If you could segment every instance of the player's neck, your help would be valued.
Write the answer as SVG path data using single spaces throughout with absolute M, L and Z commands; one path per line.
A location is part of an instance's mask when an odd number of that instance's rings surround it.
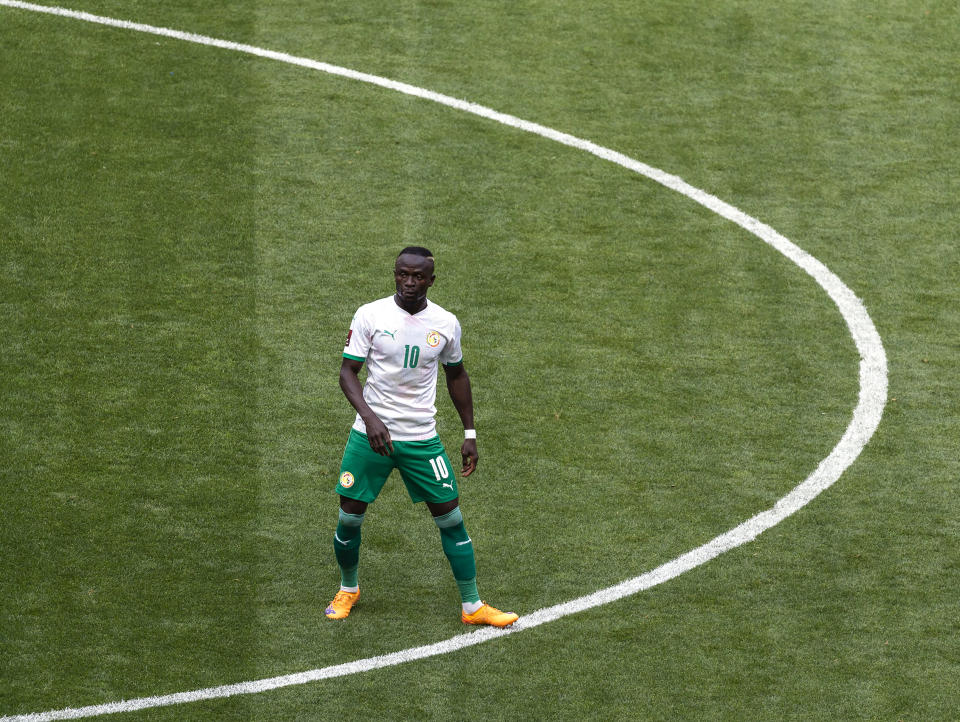
M 408 313 L 414 315 L 425 309 L 428 304 L 427 298 L 424 297 L 411 305 L 406 304 L 400 296 L 399 294 L 395 294 L 394 297 L 395 304 Z

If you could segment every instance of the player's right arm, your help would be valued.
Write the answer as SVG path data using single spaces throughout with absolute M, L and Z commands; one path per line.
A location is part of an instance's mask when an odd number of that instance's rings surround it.
M 339 377 L 340 386 L 347 399 L 355 409 L 363 421 L 366 428 L 366 432 L 371 449 L 377 453 L 386 456 L 390 455 L 393 450 L 392 442 L 387 427 L 376 415 L 364 399 L 362 385 L 359 380 L 359 375 L 363 362 L 351 358 L 343 357 Z

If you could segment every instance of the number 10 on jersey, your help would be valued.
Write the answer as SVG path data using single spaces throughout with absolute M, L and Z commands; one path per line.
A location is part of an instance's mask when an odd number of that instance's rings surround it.
M 420 347 L 416 345 L 405 345 L 403 368 L 416 368 L 419 361 L 420 351 Z

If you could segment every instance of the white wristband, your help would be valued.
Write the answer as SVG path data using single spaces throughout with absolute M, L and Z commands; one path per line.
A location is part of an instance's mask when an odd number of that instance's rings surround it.
M 465 429 L 464 434 L 464 439 L 477 439 L 476 429 Z

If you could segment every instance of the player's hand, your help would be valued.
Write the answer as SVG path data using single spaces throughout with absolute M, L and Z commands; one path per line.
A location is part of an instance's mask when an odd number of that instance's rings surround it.
M 392 441 L 388 429 L 379 418 L 373 416 L 368 419 L 363 419 L 366 427 L 366 433 L 368 438 L 368 442 L 372 450 L 381 455 L 388 456 L 392 454 L 393 448 Z
M 463 477 L 469 476 L 476 468 L 478 461 L 478 455 L 476 439 L 465 439 L 461 447 L 461 452 L 463 463 L 461 473 Z

